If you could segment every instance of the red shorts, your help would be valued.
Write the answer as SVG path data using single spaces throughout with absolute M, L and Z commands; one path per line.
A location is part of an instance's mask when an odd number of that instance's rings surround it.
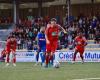
M 80 46 L 76 46 L 75 49 L 77 51 L 81 54 L 85 53 L 84 52 L 84 48 Z
M 50 41 L 50 44 L 46 44 L 46 52 L 48 53 L 53 52 L 51 53 L 55 53 L 55 52 L 57 49 L 58 45 L 58 41 Z
M 16 49 L 13 49 L 7 48 L 7 53 L 5 54 L 10 54 L 11 52 L 14 53 L 15 53 Z M 13 51 L 14 52 L 12 52 L 12 51 Z

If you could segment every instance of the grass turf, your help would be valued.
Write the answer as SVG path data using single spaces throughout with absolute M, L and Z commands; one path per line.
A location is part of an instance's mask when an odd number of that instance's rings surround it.
M 100 78 L 100 63 L 87 63 L 83 64 L 79 63 L 74 64 L 68 63 L 61 63 L 61 67 L 59 69 L 51 68 L 44 68 L 39 66 L 41 65 L 35 66 L 34 67 L 34 63 L 17 63 L 17 65 L 18 66 L 14 67 L 11 65 L 7 67 L 5 67 L 5 63 L 0 63 L 0 80 L 71 80 L 76 79 L 91 78 Z

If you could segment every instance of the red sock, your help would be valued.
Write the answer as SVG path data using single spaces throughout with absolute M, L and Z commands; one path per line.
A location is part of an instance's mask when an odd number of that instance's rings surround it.
M 51 55 L 50 58 L 51 61 L 53 61 L 53 55 Z
M 53 66 L 53 55 L 51 55 L 50 58 L 51 63 Z
M 46 65 L 48 65 L 49 61 L 49 55 L 46 55 Z
M 9 63 L 9 56 L 7 56 L 7 63 Z
M 16 63 L 16 57 L 13 58 L 13 63 Z
M 83 55 L 80 55 L 80 56 L 83 61 Z

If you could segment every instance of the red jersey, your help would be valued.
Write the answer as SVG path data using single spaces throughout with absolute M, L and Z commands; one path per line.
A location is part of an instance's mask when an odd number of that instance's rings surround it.
M 8 38 L 6 45 L 7 49 L 11 49 L 16 50 L 17 43 L 16 39 L 13 41 L 12 41 L 9 39 Z
M 58 40 L 59 29 L 59 25 L 57 23 L 55 26 L 51 27 L 51 25 L 48 25 L 46 30 L 46 34 L 49 40 L 51 41 L 55 40 L 53 41 Z
M 85 37 L 82 37 L 82 38 L 78 36 L 75 38 L 76 46 L 82 46 L 86 44 L 87 42 Z

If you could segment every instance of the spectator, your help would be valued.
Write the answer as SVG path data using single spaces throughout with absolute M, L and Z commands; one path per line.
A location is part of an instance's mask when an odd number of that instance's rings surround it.
M 21 49 L 21 39 L 19 39 L 21 38 L 17 39 L 18 49 Z
M 95 43 L 99 44 L 100 42 L 100 32 L 98 31 L 96 31 L 95 38 L 94 37 Z
M 27 42 L 27 50 L 32 50 L 33 48 L 33 44 L 31 40 L 29 39 Z
M 72 20 L 71 19 L 69 26 L 67 20 L 69 19 L 65 18 L 64 21 L 64 27 L 68 33 L 66 36 L 62 31 L 59 36 L 60 39 L 59 44 L 59 48 L 60 50 L 63 46 L 63 48 L 67 48 L 70 45 L 71 48 L 72 46 L 73 41 L 76 36 L 78 32 L 82 31 L 87 39 L 94 39 L 95 41 L 95 43 L 99 43 L 100 40 L 99 39 L 100 33 L 99 35 L 100 31 L 100 18 L 98 17 L 93 17 L 79 16 L 79 18 L 74 16 L 73 15 L 74 19 L 73 17 Z M 18 49 L 22 49 L 25 48 L 23 49 L 27 48 L 28 50 L 32 50 L 33 48 L 33 42 L 34 42 L 38 32 L 40 29 L 42 25 L 46 25 L 49 21 L 50 17 L 48 16 L 43 17 L 45 18 L 41 17 L 34 17 L 33 19 L 33 16 L 30 16 L 28 20 L 28 18 L 24 19 L 19 19 L 20 21 L 18 25 L 17 23 L 15 30 L 12 32 L 16 37 L 18 41 Z M 8 18 L 0 18 L 0 22 L 3 23 L 1 22 L 6 22 L 4 21 Z M 54 17 L 58 18 L 57 16 Z M 98 33 L 97 31 L 98 29 Z

